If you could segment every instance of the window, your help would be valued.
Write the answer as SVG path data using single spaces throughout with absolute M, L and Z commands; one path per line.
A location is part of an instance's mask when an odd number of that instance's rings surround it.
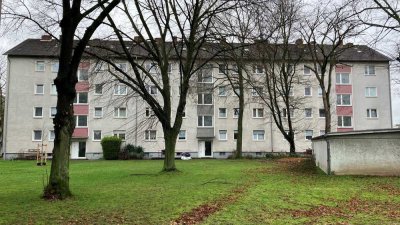
M 89 72 L 89 67 L 82 67 L 78 69 L 78 80 L 81 81 L 86 81 L 88 80 Z
M 241 95 L 240 88 L 239 87 L 235 87 L 233 88 L 234 90 L 235 95 L 240 96 Z
M 146 87 L 146 91 L 147 90 L 149 94 L 153 95 L 157 95 L 158 91 L 157 87 L 154 85 L 147 85 Z
M 42 130 L 34 130 L 33 133 L 33 141 L 42 141 Z
M 375 87 L 366 87 L 365 90 L 365 96 L 368 97 L 377 97 L 377 88 Z
M 311 70 L 309 66 L 304 65 L 304 75 L 311 75 Z
M 325 114 L 325 109 L 324 108 L 320 108 L 319 111 L 319 117 L 321 118 L 325 118 L 326 117 Z
M 313 136 L 313 130 L 305 130 L 305 139 L 307 140 L 311 140 Z
M 319 85 L 318 90 L 318 96 L 320 96 L 321 98 L 322 94 L 322 89 Z
M 57 112 L 57 108 L 55 107 L 50 107 L 50 118 L 54 118 L 55 117 Z
M 126 118 L 127 116 L 127 111 L 125 107 L 117 107 L 115 108 L 114 109 L 114 118 Z
M 156 140 L 157 136 L 156 138 L 157 134 L 156 136 L 157 133 L 156 130 L 146 130 L 145 133 L 145 140 L 150 141 Z
M 39 95 L 43 95 L 44 93 L 44 85 L 42 84 L 36 84 L 35 87 L 35 94 Z
M 288 92 L 289 90 L 288 96 L 294 96 L 294 87 L 290 86 Z
M 312 96 L 312 90 L 311 86 L 306 86 L 304 90 L 304 96 Z
M 94 118 L 99 118 L 103 117 L 103 108 L 101 107 L 95 107 L 94 110 Z
M 320 135 L 325 135 L 326 133 L 326 131 L 324 130 L 320 130 L 319 134 L 320 132 Z
M 378 117 L 377 110 L 378 109 L 374 109 L 370 108 L 371 109 L 367 109 L 367 118 L 376 118 Z
M 338 116 L 338 127 L 351 127 L 352 125 L 351 116 Z
M 350 75 L 347 73 L 337 73 L 336 76 L 336 84 L 350 84 Z
M 116 63 L 116 66 L 121 70 L 124 72 L 128 71 L 127 70 L 127 64 L 125 63 Z
M 212 71 L 212 66 L 210 65 L 206 65 L 201 69 L 199 70 L 198 75 L 198 82 L 201 83 L 211 83 L 213 82 Z
M 75 116 L 76 122 L 76 127 L 87 127 L 87 119 L 88 119 L 87 115 L 77 115 Z
M 97 95 L 99 95 L 103 94 L 103 84 L 95 84 L 95 89 L 94 93 Z
M 233 118 L 238 118 L 239 117 L 239 113 L 240 109 L 238 108 L 234 108 L 233 111 Z
M 253 140 L 256 141 L 260 141 L 264 140 L 265 132 L 264 130 L 253 130 Z
M 238 130 L 234 130 L 234 140 L 237 140 L 238 138 Z
M 93 141 L 101 141 L 102 137 L 102 131 L 100 130 L 93 130 Z
M 349 94 L 338 94 L 337 97 L 337 105 L 340 106 L 347 106 L 351 105 L 351 95 Z
M 373 65 L 365 65 L 365 73 L 363 74 L 368 75 L 375 75 L 375 66 Z
M 55 84 L 51 84 L 51 88 L 50 93 L 52 95 L 57 95 L 57 89 Z
M 41 107 L 34 107 L 33 113 L 33 117 L 36 118 L 42 118 L 43 116 L 43 108 Z
M 260 96 L 261 93 L 262 95 L 263 89 L 262 87 L 253 87 L 251 91 L 251 94 L 253 97 Z
M 253 108 L 253 118 L 263 118 L 263 114 L 264 110 L 263 108 Z
M 219 118 L 226 118 L 227 116 L 227 109 L 225 108 L 219 108 Z
M 178 135 L 178 139 L 181 140 L 186 140 L 186 130 L 180 130 Z
M 201 127 L 212 127 L 212 116 L 198 116 L 198 126 Z
M 126 85 L 122 84 L 118 84 L 114 86 L 114 95 L 126 95 L 127 93 L 127 89 Z
M 281 112 L 282 112 L 282 117 L 287 117 L 287 114 L 288 112 L 286 108 L 283 108 Z M 289 112 L 292 119 L 294 116 L 294 109 L 290 109 Z
M 238 74 L 239 72 L 239 68 L 237 64 L 233 64 L 232 67 L 232 74 Z
M 115 130 L 113 131 L 114 137 L 118 137 L 123 141 L 125 141 L 126 137 L 126 135 L 125 130 Z
M 305 117 L 308 118 L 312 118 L 312 108 L 307 108 L 303 109 L 305 110 Z
M 264 71 L 263 66 L 261 65 L 253 65 L 253 73 L 256 74 L 262 74 Z
M 219 140 L 227 140 L 227 130 L 219 130 Z
M 198 104 L 201 105 L 206 104 L 208 105 L 213 103 L 212 94 L 210 93 L 201 93 L 199 94 L 198 95 Z
M 58 72 L 59 68 L 59 63 L 57 62 L 53 62 L 51 65 L 51 72 L 56 73 Z
M 226 87 L 227 86 L 220 86 L 218 89 L 218 95 L 221 96 L 227 96 Z
M 45 61 L 36 61 L 36 66 L 35 70 L 38 72 L 41 72 L 45 71 Z
M 81 104 L 87 104 L 88 102 L 88 93 L 86 92 L 79 92 L 74 100 L 74 103 Z
M 154 74 L 158 73 L 159 70 L 158 67 L 157 63 L 150 63 L 146 65 L 146 69 L 149 73 L 153 73 Z
M 54 130 L 49 130 L 49 141 L 54 141 L 55 138 L 55 134 Z
M 219 64 L 219 74 L 226 74 L 227 72 L 227 64 Z

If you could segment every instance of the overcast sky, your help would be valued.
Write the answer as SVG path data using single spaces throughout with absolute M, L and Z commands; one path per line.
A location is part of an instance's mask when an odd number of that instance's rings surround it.
M 356 44 L 366 44 L 390 57 L 395 57 L 398 53 L 398 49 L 395 43 L 400 43 L 400 35 L 393 33 L 387 35 L 377 42 L 372 41 L 374 37 L 376 37 L 378 32 L 377 30 L 371 29 L 364 35 L 355 40 L 350 40 Z M 35 32 L 29 31 L 21 32 L 0 36 L 0 52 L 1 54 L 24 40 L 28 38 L 40 38 L 42 33 Z M 392 85 L 392 92 L 393 124 L 400 124 L 400 84 Z M 398 68 L 391 71 L 392 78 L 400 78 L 400 66 L 393 66 Z M 312 0 L 305 0 L 310 2 L 314 0 Z M 340 1 L 338 0 L 332 0 L 335 1 Z

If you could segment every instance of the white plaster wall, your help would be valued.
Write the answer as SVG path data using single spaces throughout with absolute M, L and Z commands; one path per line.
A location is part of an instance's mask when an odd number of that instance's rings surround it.
M 328 173 L 328 157 L 327 152 L 328 154 L 327 148 L 327 144 L 326 140 L 322 139 L 318 140 L 313 141 L 312 145 L 313 147 L 313 155 L 315 159 L 316 166 L 317 166 L 321 169 L 326 173 Z

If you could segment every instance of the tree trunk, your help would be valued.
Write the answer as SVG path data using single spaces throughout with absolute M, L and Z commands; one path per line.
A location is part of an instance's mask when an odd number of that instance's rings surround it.
M 290 155 L 295 155 L 296 153 L 295 144 L 294 139 L 292 134 L 292 137 L 288 141 L 290 145 Z
M 244 104 L 244 90 L 243 77 L 240 71 L 239 74 L 239 87 L 240 93 L 238 97 L 239 97 L 239 109 L 238 122 L 237 127 L 238 125 L 238 131 L 236 147 L 236 153 L 235 158 L 237 159 L 242 158 L 242 154 L 243 130 L 243 124 Z
M 331 112 L 331 108 L 329 100 L 329 96 L 324 95 L 323 100 L 324 107 L 325 113 L 325 133 L 327 133 L 331 132 L 331 123 L 332 117 Z
M 59 92 L 57 107 L 58 111 L 54 120 L 55 138 L 53 151 L 53 155 L 51 167 L 51 171 L 48 185 L 47 186 L 44 191 L 44 198 L 51 199 L 64 199 L 71 196 L 71 192 L 69 188 L 69 168 L 70 148 L 71 138 L 75 125 L 73 113 L 73 97 L 64 94 Z
M 164 171 L 168 172 L 177 170 L 175 164 L 175 152 L 176 142 L 179 131 L 180 130 L 177 131 L 173 129 L 164 129 L 165 150 L 165 156 L 163 170 Z

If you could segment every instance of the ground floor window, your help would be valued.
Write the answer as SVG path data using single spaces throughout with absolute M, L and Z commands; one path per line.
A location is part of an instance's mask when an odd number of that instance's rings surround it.
M 33 133 L 33 141 L 42 141 L 42 130 L 34 130 Z
M 186 140 L 186 130 L 180 130 L 178 137 L 179 140 Z
M 265 132 L 264 130 L 254 130 L 253 133 L 253 140 L 255 141 L 259 141 L 264 140 Z
M 156 130 L 146 130 L 145 133 L 145 140 L 156 140 L 157 133 Z

